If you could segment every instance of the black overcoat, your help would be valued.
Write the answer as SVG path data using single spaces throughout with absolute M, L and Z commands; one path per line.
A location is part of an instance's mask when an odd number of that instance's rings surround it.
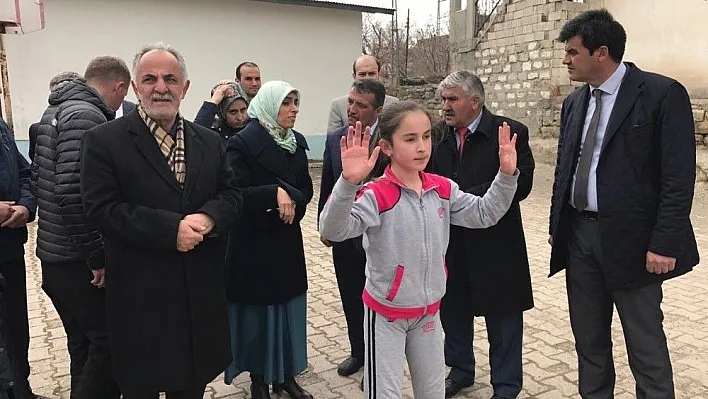
M 435 126 L 434 147 L 428 170 L 452 179 L 466 192 L 481 196 L 486 193 L 499 170 L 499 158 L 498 127 L 507 121 L 513 133 L 517 133 L 517 167 L 520 172 L 517 191 L 509 210 L 496 225 L 486 229 L 468 229 L 452 225 L 446 260 L 449 269 L 448 290 L 453 295 L 461 291 L 459 284 L 469 284 L 465 294 L 453 301 L 444 300 L 444 307 L 454 303 L 463 307 L 471 307 L 476 316 L 499 315 L 531 309 L 534 305 L 527 252 L 519 202 L 528 196 L 532 188 L 535 163 L 528 143 L 529 135 L 527 127 L 517 121 L 493 114 L 484 106 L 479 126 L 475 132 L 466 136 L 462 158 L 459 157 L 454 129 L 440 123 Z
M 135 110 L 125 116 L 87 131 L 83 137 L 81 148 L 81 190 L 87 218 L 105 238 L 107 322 L 112 356 L 118 381 L 123 391 L 148 392 L 183 390 L 196 383 L 204 384 L 212 380 L 227 367 L 231 360 L 225 289 L 225 261 L 228 229 L 239 214 L 243 200 L 234 182 L 234 175 L 227 161 L 223 143 L 217 134 L 185 120 L 185 139 L 187 170 L 184 188 L 180 187 L 147 127 Z M 179 222 L 185 215 L 200 212 L 210 215 L 216 223 L 213 234 L 188 253 L 177 252 L 176 243 Z
M 228 158 L 236 177 L 236 184 L 243 190 L 244 206 L 243 216 L 232 226 L 230 234 L 228 270 L 228 293 L 229 301 L 242 304 L 261 305 L 281 304 L 308 291 L 307 275 L 303 239 L 300 223 L 313 196 L 313 184 L 308 170 L 307 143 L 303 135 L 295 131 L 297 146 L 295 153 L 291 154 L 279 146 L 257 119 L 253 119 L 245 128 L 230 138 L 227 145 Z M 287 224 L 280 220 L 276 198 L 278 187 L 282 187 L 296 204 L 294 224 Z

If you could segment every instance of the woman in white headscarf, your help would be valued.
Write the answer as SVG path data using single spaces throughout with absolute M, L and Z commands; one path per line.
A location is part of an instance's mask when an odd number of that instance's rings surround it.
M 298 112 L 300 96 L 297 89 L 283 81 L 271 81 L 264 84 L 250 103 L 248 113 L 251 120 L 245 128 L 229 139 L 226 151 L 244 197 L 243 214 L 231 229 L 228 265 L 228 291 L 233 360 L 225 375 L 225 382 L 230 384 L 239 373 L 249 371 L 251 378 L 251 394 L 254 399 L 270 398 L 268 385 L 272 383 L 274 392 L 286 391 L 293 399 L 313 399 L 296 381 L 295 377 L 307 368 L 306 311 L 307 274 L 300 222 L 313 195 L 312 181 L 308 172 L 307 143 L 303 135 L 293 130 Z

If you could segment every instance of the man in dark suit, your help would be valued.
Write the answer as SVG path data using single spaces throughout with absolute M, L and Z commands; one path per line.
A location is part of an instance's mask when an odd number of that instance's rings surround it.
M 352 66 L 353 71 L 352 76 L 353 80 L 366 79 L 373 79 L 379 81 L 381 80 L 380 74 L 381 64 L 379 60 L 374 55 L 362 55 L 355 60 Z M 349 127 L 349 112 L 348 95 L 343 95 L 332 100 L 328 120 L 327 132 L 330 132 L 345 127 Z M 386 95 L 384 102 L 384 108 L 386 105 L 400 101 L 397 97 Z
M 695 177 L 695 154 L 694 127 L 690 102 L 686 89 L 674 79 L 641 70 L 631 63 L 622 62 L 626 39 L 624 28 L 605 10 L 593 10 L 581 14 L 564 25 L 558 39 L 565 44 L 564 63 L 572 80 L 587 83 L 567 97 L 563 103 L 557 162 L 550 215 L 551 275 L 565 269 L 570 318 L 579 362 L 579 391 L 582 398 L 612 398 L 615 379 L 612 351 L 611 330 L 613 306 L 617 308 L 626 341 L 630 368 L 635 378 L 637 398 L 674 398 L 672 368 L 662 323 L 662 281 L 688 273 L 700 260 L 690 219 Z
M 37 122 L 30 125 L 28 134 L 29 138 L 29 143 L 28 154 L 30 163 L 33 161 L 36 150 L 36 143 L 39 132 L 40 123 Z
M 135 57 L 132 87 L 140 102 L 136 111 L 84 133 L 81 148 L 81 193 L 87 218 L 105 239 L 106 306 L 111 352 L 116 376 L 124 398 L 157 398 L 160 392 L 167 392 L 167 399 L 201 399 L 206 385 L 225 369 L 231 361 L 226 304 L 226 276 L 225 263 L 228 229 L 240 212 L 242 202 L 220 138 L 214 132 L 185 120 L 178 111 L 189 85 L 185 61 L 178 51 L 162 43 L 144 47 Z
M 523 312 L 533 307 L 533 301 L 529 268 L 519 202 L 525 199 L 531 191 L 535 164 L 528 142 L 529 136 L 527 127 L 517 121 L 492 114 L 484 105 L 485 93 L 481 79 L 469 71 L 457 71 L 448 76 L 439 84 L 444 122 L 435 126 L 434 146 L 428 170 L 452 179 L 466 192 L 481 196 L 486 193 L 499 170 L 498 147 L 498 129 L 506 122 L 517 136 L 518 168 L 520 172 L 517 191 L 509 210 L 496 226 L 485 229 L 468 229 L 452 226 L 446 260 L 449 270 L 447 291 L 441 305 L 441 319 L 445 335 L 445 359 L 451 370 L 446 380 L 446 397 L 453 397 L 463 388 L 473 385 L 475 376 L 475 361 L 473 351 L 473 322 L 475 316 L 484 316 L 490 345 L 491 380 L 495 398 L 516 398 L 522 387 L 522 358 Z
M 364 346 L 363 327 L 364 313 L 362 295 L 365 283 L 365 270 L 366 258 L 362 245 L 362 238 L 358 237 L 343 242 L 331 243 L 322 239 L 324 244 L 332 247 L 333 261 L 342 303 L 346 319 L 351 351 L 350 355 L 338 366 L 338 375 L 347 376 L 359 371 L 364 365 Z M 379 81 L 371 79 L 363 79 L 354 82 L 348 96 L 348 125 L 329 132 L 326 139 L 322 171 L 320 195 L 318 205 L 318 215 L 322 210 L 336 182 L 342 172 L 340 153 L 340 139 L 347 134 L 349 127 L 360 121 L 364 127 L 371 126 L 372 137 L 376 130 L 378 119 L 385 101 L 385 87 Z
M 136 107 L 136 104 L 128 100 L 123 100 L 123 101 L 120 108 L 116 111 L 116 118 L 126 115 L 133 111 Z

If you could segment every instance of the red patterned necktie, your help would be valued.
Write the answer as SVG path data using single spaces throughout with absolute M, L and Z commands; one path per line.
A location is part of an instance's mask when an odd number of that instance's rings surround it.
M 465 141 L 465 139 L 469 129 L 466 127 L 461 127 L 457 129 L 459 136 L 459 146 L 458 151 L 460 159 L 461 158 Z

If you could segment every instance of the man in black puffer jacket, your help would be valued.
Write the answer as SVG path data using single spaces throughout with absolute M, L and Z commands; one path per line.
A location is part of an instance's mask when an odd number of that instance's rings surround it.
M 85 131 L 113 119 L 127 92 L 130 82 L 130 72 L 124 61 L 116 57 L 105 56 L 95 58 L 90 62 L 82 78 L 75 79 L 49 95 L 49 106 L 41 118 L 32 171 L 32 188 L 37 198 L 39 223 L 36 252 L 42 266 L 43 289 L 53 302 L 66 331 L 70 358 L 71 398 L 118 398 L 120 394 L 113 378 L 105 319 L 104 278 L 104 256 L 102 236 L 87 222 L 81 200 L 80 183 L 80 143 Z

